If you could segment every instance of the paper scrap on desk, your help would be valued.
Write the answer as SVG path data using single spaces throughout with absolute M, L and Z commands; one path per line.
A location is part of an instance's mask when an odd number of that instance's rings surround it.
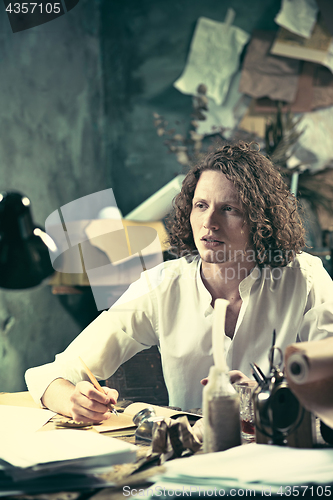
M 197 23 L 186 65 L 181 77 L 173 84 L 179 91 L 185 94 L 196 95 L 198 86 L 204 83 L 207 87 L 207 96 L 215 100 L 216 104 L 221 105 L 224 101 L 228 92 L 232 76 L 237 70 L 239 66 L 239 58 L 243 48 L 251 36 L 241 29 L 237 27 L 203 17 L 200 17 Z
M 6 434 L 21 432 L 34 432 L 38 430 L 56 414 L 50 410 L 34 408 L 5 405 L 0 405 L 0 419 L 2 431 L 6 430 Z
M 156 477 L 157 481 L 169 482 L 181 484 L 220 487 L 229 486 L 246 487 L 261 491 L 262 486 L 272 486 L 272 493 L 277 491 L 281 485 L 288 485 L 325 484 L 333 482 L 333 449 L 327 449 L 314 450 L 310 449 L 299 449 L 269 445 L 250 444 L 236 447 L 226 451 L 212 454 L 205 454 L 167 462 L 164 465 L 165 472 L 161 475 Z
M 281 8 L 274 20 L 277 24 L 298 35 L 307 38 L 311 36 L 317 18 L 318 10 L 318 6 L 315 0 L 282 0 Z

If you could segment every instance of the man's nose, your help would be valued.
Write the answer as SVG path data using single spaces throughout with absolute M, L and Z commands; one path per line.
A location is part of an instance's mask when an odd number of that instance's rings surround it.
M 219 229 L 219 223 L 216 212 L 215 210 L 211 210 L 206 212 L 206 215 L 204 223 L 204 227 L 208 229 L 216 230 Z

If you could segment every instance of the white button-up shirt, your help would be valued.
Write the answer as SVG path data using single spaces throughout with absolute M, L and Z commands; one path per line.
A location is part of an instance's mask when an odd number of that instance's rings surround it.
M 190 262 L 184 258 L 165 262 L 143 274 L 108 311 L 102 312 L 53 362 L 27 371 L 26 376 L 27 385 L 35 400 L 39 401 L 49 384 L 55 379 L 60 377 L 75 383 L 87 379 L 78 360 L 79 355 L 98 379 L 104 380 L 110 377 L 120 365 L 138 352 L 155 344 L 160 348 L 164 376 L 169 395 L 169 404 L 186 409 L 201 407 L 202 389 L 200 380 L 208 375 L 209 368 L 213 364 L 212 349 L 212 298 L 201 278 L 201 261 L 198 256 Z M 256 268 L 238 285 L 242 303 L 233 338 L 225 337 L 226 360 L 230 369 L 238 369 L 251 378 L 250 362 L 256 362 L 265 374 L 269 374 L 269 350 L 272 344 L 273 329 L 276 329 L 276 344 L 283 351 L 288 344 L 298 341 L 318 340 L 333 335 L 333 282 L 317 257 L 302 252 L 294 261 L 284 268 Z

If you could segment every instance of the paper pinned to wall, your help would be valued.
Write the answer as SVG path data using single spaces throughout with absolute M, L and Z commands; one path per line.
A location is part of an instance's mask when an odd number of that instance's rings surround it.
M 323 23 L 317 22 L 309 39 L 301 37 L 284 28 L 280 28 L 280 29 L 271 49 L 271 54 L 302 60 L 314 62 L 327 67 L 333 72 L 333 38 L 328 30 Z
M 233 75 L 228 93 L 224 102 L 222 105 L 217 105 L 213 99 L 209 98 L 208 103 L 208 110 L 203 112 L 205 119 L 198 121 L 197 133 L 205 135 L 211 135 L 221 131 L 226 139 L 231 137 L 233 129 L 238 126 L 239 123 L 248 109 L 252 100 L 252 98 L 243 94 L 238 90 L 241 72 L 239 71 Z
M 296 127 L 299 130 L 303 130 L 302 134 L 299 138 L 296 146 L 294 150 L 294 155 L 288 161 L 288 166 L 295 161 L 295 157 L 305 166 L 314 172 L 322 169 L 329 165 L 332 165 L 333 159 L 333 145 L 332 141 L 333 131 L 333 106 L 328 108 L 318 110 L 300 115 L 295 114 L 295 118 L 302 115 L 302 119 Z
M 317 18 L 318 8 L 316 0 L 282 0 L 281 8 L 274 20 L 277 24 L 298 35 L 306 38 L 310 38 Z
M 239 91 L 256 98 L 267 97 L 273 100 L 279 100 L 287 102 L 293 102 L 297 92 L 299 73 L 300 61 L 291 59 L 287 57 L 272 56 L 270 52 L 270 48 L 275 36 L 275 32 L 257 30 L 253 32 L 251 40 L 247 48 L 243 64 L 239 89 Z
M 224 102 L 229 89 L 231 78 L 238 69 L 239 65 L 239 58 L 245 44 L 249 41 L 250 35 L 241 29 L 231 25 L 231 13 L 232 9 L 229 9 L 229 15 L 224 23 L 201 17 L 198 20 L 193 38 L 191 44 L 190 50 L 185 68 L 181 76 L 174 84 L 175 88 L 184 94 L 195 95 L 200 84 L 205 84 L 207 87 L 207 96 L 214 100 L 218 106 Z

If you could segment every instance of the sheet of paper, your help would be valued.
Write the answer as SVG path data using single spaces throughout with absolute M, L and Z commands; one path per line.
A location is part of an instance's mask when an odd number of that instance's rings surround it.
M 148 407 L 152 407 L 154 409 L 157 416 L 170 417 L 170 418 L 185 415 L 191 417 L 195 420 L 202 417 L 200 416 L 202 415 L 190 414 L 186 412 L 179 411 L 164 407 L 143 402 L 138 402 L 130 404 L 126 409 L 125 407 L 125 411 L 117 416 L 112 414 L 109 419 L 94 427 L 96 431 L 100 433 L 114 431 L 127 428 L 136 427 L 133 422 L 133 417 L 140 411 Z
M 315 98 L 314 85 L 315 76 L 319 84 L 320 72 L 325 71 L 333 76 L 328 69 L 308 61 L 302 61 L 300 65 L 300 73 L 298 79 L 297 93 L 293 102 L 282 106 L 282 112 L 286 113 L 289 111 L 301 113 L 310 111 L 318 106 L 318 97 Z M 272 113 L 276 114 L 277 108 L 276 102 L 266 97 L 258 99 L 255 102 L 254 108 L 256 113 Z M 320 89 L 323 91 L 319 98 L 322 99 L 325 97 L 329 103 L 330 89 L 322 88 Z
M 255 31 L 247 48 L 242 69 L 239 91 L 256 98 L 268 97 L 274 100 L 279 100 L 288 102 L 293 102 L 297 92 L 300 61 L 274 55 L 272 56 L 270 52 L 270 48 L 275 36 L 275 32 L 267 31 Z
M 303 117 L 296 128 L 304 131 L 300 137 L 293 152 L 293 156 L 288 161 L 288 166 L 295 162 L 295 158 L 311 171 L 318 171 L 329 165 L 332 166 L 333 154 L 333 143 L 331 139 L 333 135 L 333 106 L 300 115 L 294 114 L 296 119 L 300 116 Z
M 239 70 L 232 77 L 228 93 L 224 102 L 222 105 L 217 105 L 213 99 L 208 98 L 208 111 L 202 111 L 206 118 L 207 119 L 198 121 L 197 133 L 205 135 L 211 135 L 221 131 L 222 131 L 224 138 L 230 138 L 233 130 L 237 127 L 240 121 L 246 112 L 251 102 L 252 98 L 241 93 L 238 90 L 241 74 Z
M 333 72 L 333 38 L 327 28 L 321 23 L 317 22 L 309 39 L 304 38 L 294 34 L 284 28 L 281 27 L 271 49 L 271 54 L 297 59 L 315 62 L 323 65 L 327 67 Z
M 102 423 L 93 427 L 99 433 L 109 432 L 116 431 L 123 429 L 135 428 L 136 427 L 132 419 L 135 413 L 132 415 L 124 413 L 119 413 L 118 416 L 112 414 L 109 419 L 102 422 Z
M 6 434 L 21 432 L 31 433 L 38 430 L 56 414 L 50 410 L 34 408 L 29 408 L 5 405 L 0 405 L 0 418 L 2 433 L 5 429 Z
M 282 0 L 281 8 L 274 20 L 277 24 L 302 37 L 309 38 L 316 22 L 318 12 L 318 8 L 316 0 Z
M 224 101 L 228 92 L 231 78 L 237 70 L 239 66 L 239 58 L 244 46 L 250 38 L 250 35 L 238 27 L 232 26 L 203 17 L 199 17 L 191 44 L 190 50 L 185 68 L 181 76 L 173 85 L 180 91 L 185 94 L 196 95 L 199 84 L 205 84 L 207 87 L 207 96 L 214 100 L 217 105 L 221 105 Z
M 301 61 L 301 71 L 298 80 L 298 86 L 295 100 L 291 103 L 282 106 L 282 112 L 286 113 L 290 110 L 294 113 L 305 113 L 316 109 L 329 107 L 333 105 L 333 74 L 329 69 L 321 65 L 307 61 Z M 253 110 L 256 114 L 276 114 L 276 102 L 268 98 L 261 98 L 254 101 Z
M 79 465 L 87 468 L 114 464 L 135 459 L 136 447 L 130 444 L 120 440 L 108 437 L 102 436 L 96 433 L 83 430 L 61 429 L 36 433 L 24 433 L 10 434 L 3 432 L 0 435 L 1 443 L 0 458 L 17 467 L 25 468 L 30 467 L 41 468 L 42 465 L 49 469 L 63 465 L 75 467 Z
M 196 455 L 185 460 L 179 459 L 164 463 L 165 473 L 157 477 L 157 481 L 206 486 L 238 485 L 239 488 L 246 486 L 261 491 L 263 485 L 272 486 L 272 492 L 276 491 L 282 485 L 326 484 L 333 481 L 333 449 L 314 450 L 310 449 L 299 449 L 269 445 L 259 445 L 255 443 L 236 447 L 226 451 L 212 454 Z

